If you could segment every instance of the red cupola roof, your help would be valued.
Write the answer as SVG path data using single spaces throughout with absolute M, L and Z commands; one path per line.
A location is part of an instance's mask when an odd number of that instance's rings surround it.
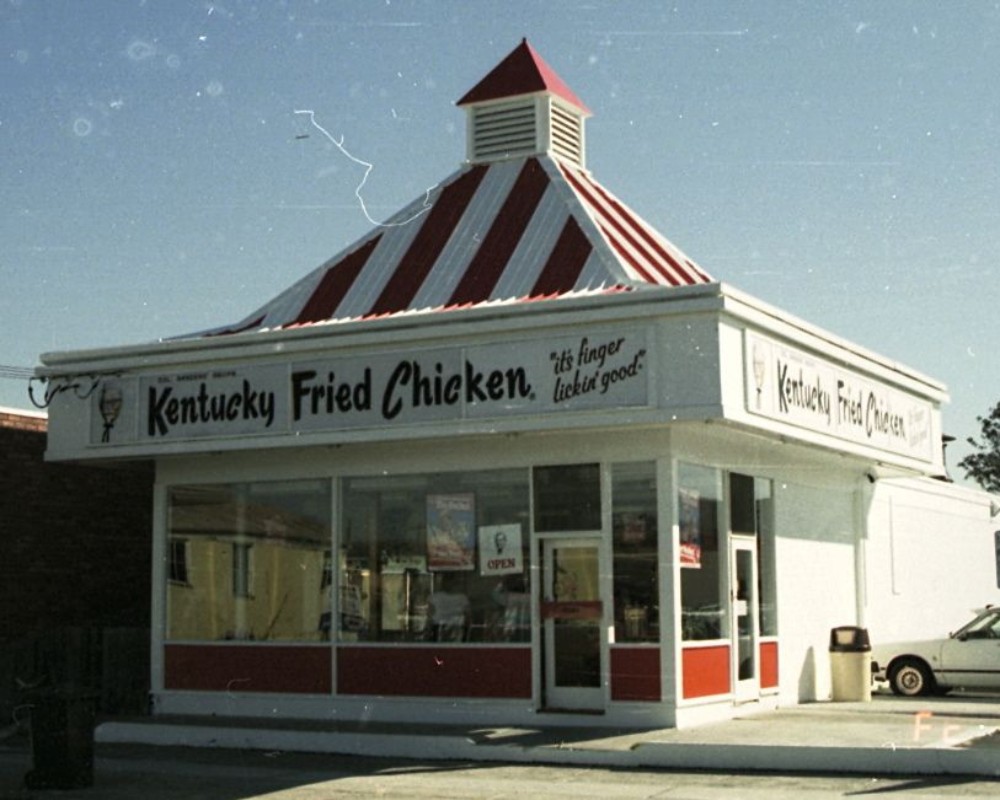
M 517 47 L 456 103 L 461 106 L 540 92 L 549 92 L 571 104 L 587 115 L 592 113 L 524 38 Z

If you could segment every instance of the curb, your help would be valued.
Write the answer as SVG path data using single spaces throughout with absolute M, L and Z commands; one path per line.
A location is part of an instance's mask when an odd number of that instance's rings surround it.
M 483 744 L 461 735 L 411 735 L 190 725 L 110 722 L 99 725 L 94 737 L 101 743 L 186 747 L 241 749 L 440 760 L 613 767 L 638 767 L 688 770 L 878 774 L 883 775 L 956 775 L 1000 777 L 1000 759 L 995 749 L 933 747 L 844 747 L 674 743 L 643 742 L 626 749 L 558 745 L 525 746 L 514 744 Z

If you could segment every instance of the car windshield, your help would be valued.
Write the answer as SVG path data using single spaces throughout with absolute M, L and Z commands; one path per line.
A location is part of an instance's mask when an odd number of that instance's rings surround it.
M 987 609 L 980 613 L 977 617 L 954 634 L 955 638 L 996 638 L 1000 639 L 1000 609 Z

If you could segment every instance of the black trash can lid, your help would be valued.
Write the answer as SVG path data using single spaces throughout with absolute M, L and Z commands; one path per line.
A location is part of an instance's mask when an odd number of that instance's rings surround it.
M 841 626 L 832 629 L 830 635 L 830 652 L 867 652 L 871 650 L 869 635 L 867 629 L 856 626 Z

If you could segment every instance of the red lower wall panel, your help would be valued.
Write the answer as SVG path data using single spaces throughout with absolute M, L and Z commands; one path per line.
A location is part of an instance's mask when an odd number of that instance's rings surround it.
M 613 647 L 610 652 L 611 676 L 611 700 L 616 701 L 649 701 L 658 702 L 661 698 L 660 653 L 657 648 L 639 648 Z
M 337 652 L 338 693 L 347 694 L 530 699 L 532 692 L 531 649 L 526 648 L 414 647 L 352 647 L 340 647 Z
M 779 669 L 778 646 L 778 642 L 764 642 L 760 644 L 760 684 L 761 688 L 777 688 L 779 684 Z
M 329 647 L 254 645 L 190 645 L 173 644 L 164 647 L 165 688 L 169 690 L 182 690 L 327 694 L 331 693 L 331 652 Z
M 686 699 L 731 693 L 730 668 L 730 648 L 726 645 L 707 647 L 683 648 L 682 655 L 683 698 Z

